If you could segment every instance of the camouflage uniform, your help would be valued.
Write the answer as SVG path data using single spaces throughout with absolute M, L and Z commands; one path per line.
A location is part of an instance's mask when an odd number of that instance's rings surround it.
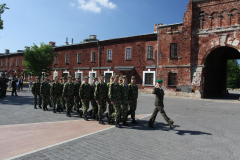
M 65 104 L 66 102 L 64 98 L 65 97 L 61 97 L 60 99 L 62 108 L 65 108 Z M 64 85 L 67 83 L 62 82 L 64 83 L 61 83 L 62 93 L 63 91 Z
M 132 114 L 131 115 L 131 118 L 134 119 L 135 119 L 135 113 L 137 106 L 138 90 L 138 86 L 135 84 L 134 86 L 131 82 L 129 85 L 129 96 L 130 106 L 130 110 L 128 111 L 128 115 Z
M 40 90 L 40 94 L 42 94 L 43 106 L 43 110 L 47 110 L 47 105 L 49 104 L 50 90 L 50 84 L 49 83 L 44 81 L 44 82 L 41 83 Z
M 119 84 L 118 83 L 114 83 L 114 82 L 110 84 L 109 89 L 108 96 L 110 100 L 110 102 L 114 102 L 113 106 L 115 111 L 115 112 L 110 115 L 111 117 L 115 117 L 115 122 L 118 124 L 120 122 L 121 106 L 122 96 L 121 92 L 121 88 Z
M 96 87 L 95 83 L 92 83 L 90 86 L 91 89 L 90 94 L 91 98 L 89 99 L 91 99 L 92 111 L 92 115 L 95 116 L 96 114 L 97 112 L 98 114 L 98 106 L 94 97 L 94 92 Z
M 63 98 L 66 98 L 67 106 L 67 108 L 66 109 L 68 114 L 70 114 L 70 112 L 74 104 L 74 83 L 72 82 L 69 82 L 65 83 L 63 90 Z
M 41 83 L 39 82 L 34 82 L 32 87 L 31 90 L 31 91 L 34 96 L 34 106 L 38 105 L 37 104 L 37 95 L 39 98 L 39 108 L 41 108 L 42 100 L 42 96 L 40 94 L 40 89 Z
M 57 102 L 57 110 L 59 111 L 61 107 L 62 110 L 62 107 L 60 103 L 62 102 L 60 102 L 62 95 L 62 87 L 60 83 L 56 82 L 55 82 L 51 85 L 51 89 L 50 92 L 52 99 L 52 103 L 53 109 L 55 112 L 56 104 L 56 100 Z
M 108 104 L 108 115 L 111 116 L 114 111 L 113 105 L 112 105 L 110 100 L 108 96 L 107 98 Z M 107 83 L 108 90 L 109 92 L 109 88 L 112 82 L 108 82 L 110 83 Z
M 79 111 L 79 110 L 82 106 L 82 103 L 80 99 L 79 93 L 79 89 L 81 85 L 81 83 L 80 82 L 76 82 L 74 85 L 74 89 L 75 103 L 76 110 Z
M 85 83 L 86 82 L 83 82 L 80 87 L 79 91 L 79 95 L 81 100 L 83 99 L 84 101 L 82 102 L 82 106 L 83 114 L 86 118 L 87 115 L 87 111 L 89 107 L 89 102 L 91 97 L 90 92 L 91 92 L 90 85 Z
M 106 111 L 106 102 L 108 98 L 108 88 L 107 84 L 103 82 L 104 83 L 98 82 L 95 89 L 94 96 L 95 100 L 98 101 L 98 116 L 101 121 L 102 117 L 102 116 L 105 111 Z
M 123 82 L 121 85 L 120 83 L 122 90 L 122 98 L 121 113 L 123 122 L 126 122 L 127 120 L 128 113 L 129 97 L 129 88 L 127 84 L 125 85 Z

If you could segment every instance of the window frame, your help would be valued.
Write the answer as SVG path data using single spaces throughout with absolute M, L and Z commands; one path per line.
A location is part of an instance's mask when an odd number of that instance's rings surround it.
M 170 43 L 170 58 L 173 59 L 178 59 L 178 47 L 177 43 Z M 173 57 L 172 54 L 172 45 L 174 45 L 174 49 L 173 47 L 174 51 L 174 55 L 175 54 L 177 55 Z
M 3 67 L 3 60 L 1 60 L 1 67 Z
M 152 60 L 153 58 L 153 45 L 149 45 L 148 47 L 147 45 L 147 60 Z M 152 47 L 152 53 L 149 53 L 149 47 Z M 150 54 L 150 59 L 149 57 Z M 151 51 L 151 50 L 150 49 L 150 51 Z
M 126 52 L 125 57 L 126 62 L 127 61 L 131 61 L 132 59 L 132 58 L 131 54 L 132 56 L 131 51 L 131 47 L 127 47 L 125 51 Z M 128 51 L 129 48 L 130 50 L 130 58 L 128 59 L 129 56 L 127 51 Z
M 104 77 L 105 75 L 104 82 L 106 82 L 106 75 L 107 73 L 111 73 L 112 77 L 113 75 L 113 71 L 111 71 L 107 70 L 109 71 L 104 71 Z
M 177 85 L 177 73 L 173 72 L 169 72 L 168 75 L 168 87 L 176 87 Z M 169 84 L 170 82 L 170 77 L 171 79 L 170 75 L 172 74 L 175 74 L 175 85 Z
M 108 49 L 110 50 L 107 50 L 107 61 L 112 61 L 112 53 L 112 49 Z M 111 60 L 109 57 L 109 51 L 111 51 L 110 54 L 111 52 Z
M 58 56 L 55 56 L 54 59 L 54 65 L 57 65 L 58 63 Z
M 10 67 L 13 67 L 13 62 L 14 61 L 10 60 Z
M 6 60 L 6 64 L 5 64 L 7 68 L 8 66 L 8 60 Z
M 16 59 L 16 66 L 18 66 L 18 59 Z
M 157 71 L 151 71 L 149 68 L 148 71 L 143 71 L 143 77 L 142 86 L 155 86 L 156 72 Z M 145 74 L 146 74 L 149 73 L 153 74 L 153 84 L 152 85 L 150 84 L 145 84 L 146 78 Z
M 96 62 L 95 60 L 96 60 L 96 52 L 94 51 L 91 52 L 91 63 L 95 63 Z M 94 56 L 93 56 L 93 53 L 94 53 Z M 93 59 L 93 57 L 95 58 Z M 94 61 L 93 61 L 94 60 Z
M 77 53 L 77 64 L 81 64 L 81 53 Z
M 69 54 L 66 54 L 65 57 L 65 64 L 69 64 Z

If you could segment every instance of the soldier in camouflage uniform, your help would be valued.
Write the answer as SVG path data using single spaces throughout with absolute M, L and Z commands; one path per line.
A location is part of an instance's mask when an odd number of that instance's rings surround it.
M 39 76 L 35 77 L 35 81 L 36 80 L 33 84 L 32 89 L 31 87 L 31 91 L 34 96 L 34 108 L 37 109 L 36 104 L 37 106 L 37 95 L 39 98 L 39 108 L 42 109 L 41 105 L 42 103 L 42 96 L 40 94 L 40 89 L 41 83 L 39 81 L 39 77 L 37 77 Z
M 64 98 L 62 96 L 61 99 L 61 104 L 63 109 L 67 108 L 65 106 L 65 104 L 66 102 Z M 62 88 L 62 92 L 64 87 L 64 86 L 66 82 L 66 78 L 64 77 L 62 77 L 62 82 L 61 84 Z
M 82 117 L 82 112 L 78 110 L 82 107 L 82 105 L 79 94 L 79 89 L 81 85 L 80 77 L 79 76 L 75 79 L 78 81 L 74 83 L 74 90 L 75 104 L 76 109 L 79 116 Z
M 107 119 L 109 116 L 110 115 L 114 112 L 114 110 L 113 105 L 111 103 L 109 97 L 107 97 L 108 107 L 108 113 L 106 113 Z M 107 82 L 108 90 L 109 91 L 110 84 L 113 82 L 113 76 L 110 77 L 110 81 L 108 84 Z
M 87 111 L 89 107 L 89 102 L 91 99 L 90 100 L 91 96 L 90 94 L 91 90 L 90 85 L 88 83 L 88 78 L 89 78 L 88 76 L 84 76 L 84 81 L 81 85 L 79 91 L 80 98 L 82 102 L 82 109 L 83 107 L 82 111 L 83 109 L 84 120 L 88 121 L 87 115 Z
M 123 75 L 123 82 L 124 83 L 120 84 L 122 88 L 122 100 L 121 109 L 121 113 L 122 117 L 123 125 L 128 126 L 127 122 L 126 124 L 127 118 L 128 114 L 127 116 L 129 101 L 129 88 L 127 82 L 126 75 Z
M 110 100 L 112 105 L 113 105 L 115 112 L 111 115 L 109 115 L 108 119 L 108 123 L 110 123 L 111 117 L 115 117 L 115 121 L 116 127 L 121 128 L 123 127 L 119 124 L 120 122 L 121 107 L 122 99 L 121 87 L 118 83 L 119 76 L 116 73 L 114 76 L 114 82 L 110 84 L 109 89 L 108 96 Z
M 72 81 L 72 77 L 70 74 L 68 77 L 68 82 L 64 85 L 63 92 L 63 97 L 66 101 L 67 102 L 67 106 L 66 110 L 67 110 L 66 116 L 68 117 L 72 117 L 71 116 L 70 112 L 74 104 L 74 83 Z
M 108 98 L 108 87 L 106 83 L 104 81 L 104 76 L 102 73 L 100 76 L 100 82 L 97 83 L 94 94 L 94 99 L 95 97 L 96 102 L 98 105 L 98 110 L 99 124 L 105 124 L 102 120 L 102 116 L 103 114 L 106 110 L 106 102 Z
M 43 101 L 43 109 L 44 111 L 48 110 L 47 107 L 48 103 L 49 105 L 50 90 L 50 85 L 47 81 L 47 77 L 45 77 L 44 80 L 45 81 L 41 83 L 40 89 L 40 93 L 42 97 Z
M 60 83 L 59 82 L 59 77 L 55 77 L 55 81 L 56 82 L 52 83 L 51 87 L 50 94 L 52 98 L 53 113 L 56 113 L 56 101 L 57 103 L 57 110 L 58 112 L 62 111 L 62 106 L 61 108 L 60 100 L 62 96 L 62 87 Z
M 132 76 L 131 79 L 131 83 L 129 85 L 129 98 L 130 110 L 128 111 L 128 115 L 132 114 L 131 115 L 133 125 L 134 124 L 138 124 L 135 119 L 135 113 L 137 106 L 138 90 L 138 86 L 135 84 L 136 82 L 135 76 Z
M 92 84 L 90 86 L 91 90 L 90 93 L 91 99 L 90 97 L 91 100 L 92 110 L 90 111 L 89 112 L 93 119 L 97 119 L 98 121 L 98 114 L 96 118 L 96 114 L 98 113 L 98 106 L 95 100 L 94 95 L 96 84 L 95 83 L 97 79 L 94 77 L 92 79 Z

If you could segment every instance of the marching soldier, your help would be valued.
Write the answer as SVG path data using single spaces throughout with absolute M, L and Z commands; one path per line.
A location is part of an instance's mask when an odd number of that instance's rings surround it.
M 96 102 L 98 105 L 98 110 L 99 124 L 105 124 L 102 120 L 102 116 L 103 114 L 106 110 L 106 102 L 108 98 L 108 87 L 106 83 L 104 81 L 104 76 L 102 73 L 99 78 L 100 78 L 100 82 L 97 83 L 94 94 L 94 99 L 95 97 Z
M 91 90 L 90 85 L 88 83 L 88 78 L 89 78 L 88 76 L 84 76 L 84 81 L 81 85 L 79 91 L 80 98 L 82 102 L 82 109 L 83 107 L 82 111 L 83 109 L 84 120 L 88 121 L 87 115 L 87 111 L 89 107 L 89 103 L 91 96 L 90 94 Z
M 113 105 L 111 103 L 109 97 L 107 97 L 108 107 L 108 113 L 106 113 L 107 119 L 110 115 L 111 117 L 111 115 L 114 111 Z M 110 85 L 113 81 L 113 76 L 110 77 L 110 81 L 111 82 L 107 83 L 108 88 L 108 92 L 109 90 Z M 110 125 L 110 122 L 109 123 Z
M 123 75 L 123 83 L 121 84 L 122 90 L 122 100 L 121 109 L 121 113 L 122 117 L 123 125 L 128 126 L 127 121 L 126 123 L 127 119 L 127 115 L 128 117 L 127 111 L 128 113 L 129 97 L 129 87 L 128 87 L 126 75 Z
M 62 87 L 60 83 L 59 82 L 59 77 L 55 77 L 55 81 L 56 82 L 52 83 L 50 92 L 52 99 L 53 113 L 56 113 L 56 101 L 57 103 L 57 110 L 58 112 L 62 111 L 62 106 L 61 108 L 60 100 L 62 96 Z
M 66 102 L 64 98 L 62 96 L 61 100 L 61 104 L 63 109 L 67 108 L 65 106 L 65 104 Z M 64 87 L 64 86 L 66 82 L 66 78 L 64 77 L 62 77 L 62 82 L 61 84 L 62 88 L 62 92 Z
M 74 84 L 74 90 L 75 104 L 76 109 L 79 116 L 82 117 L 82 112 L 78 110 L 82 107 L 82 105 L 79 94 L 79 89 L 81 85 L 80 77 L 79 76 L 75 79 L 77 80 Z
M 156 97 L 155 98 L 155 106 L 156 106 L 150 119 L 148 123 L 148 125 L 150 128 L 154 128 L 153 125 L 155 121 L 156 117 L 158 113 L 159 112 L 160 112 L 165 120 L 169 125 L 172 130 L 174 128 L 173 123 L 174 125 L 174 121 L 171 120 L 166 114 L 163 108 L 164 108 L 164 104 L 163 102 L 164 96 L 164 92 L 162 88 L 163 79 L 159 79 L 158 78 L 157 83 L 152 92 L 153 95 L 154 93 Z
M 116 127 L 121 128 L 123 127 L 119 124 L 120 122 L 121 106 L 121 100 L 122 102 L 121 97 L 122 99 L 121 89 L 120 85 L 118 83 L 119 76 L 116 74 L 114 75 L 114 79 L 113 83 L 110 84 L 109 89 L 108 96 L 112 105 L 113 105 L 115 112 L 113 114 L 109 115 L 108 119 L 108 123 L 110 123 L 111 117 L 115 117 L 115 121 Z
M 131 115 L 133 125 L 134 124 L 138 124 L 135 119 L 135 113 L 137 106 L 138 90 L 138 86 L 135 84 L 136 82 L 135 76 L 132 76 L 131 79 L 131 83 L 129 85 L 129 96 L 130 110 L 128 111 L 128 115 L 132 114 Z
M 74 104 L 74 83 L 72 81 L 72 77 L 70 74 L 68 77 L 68 82 L 64 85 L 63 92 L 63 97 L 66 101 L 67 102 L 67 106 L 66 110 L 67 110 L 66 116 L 68 117 L 72 117 L 71 116 L 70 112 Z
M 42 103 L 42 96 L 40 94 L 40 88 L 41 84 L 39 80 L 39 77 L 37 76 L 36 75 L 35 80 L 36 80 L 33 84 L 31 91 L 34 96 L 34 108 L 37 109 L 36 104 L 37 106 L 37 95 L 39 99 L 39 108 L 42 109 L 41 105 Z
M 47 77 L 44 77 L 44 82 L 41 83 L 40 89 L 40 93 L 42 97 L 43 103 L 43 110 L 46 111 L 46 110 L 48 111 L 47 105 L 49 104 L 50 92 L 50 83 L 49 85 Z
M 91 116 L 92 114 L 92 118 L 95 119 L 96 117 L 97 112 L 98 114 L 98 106 L 96 102 L 94 97 L 94 93 L 96 85 L 95 82 L 96 82 L 96 78 L 94 76 L 92 79 L 92 84 L 90 85 L 91 91 L 90 92 L 91 96 L 90 100 L 91 99 L 92 110 L 90 111 L 89 112 Z M 98 121 L 98 117 L 97 115 L 97 119 Z

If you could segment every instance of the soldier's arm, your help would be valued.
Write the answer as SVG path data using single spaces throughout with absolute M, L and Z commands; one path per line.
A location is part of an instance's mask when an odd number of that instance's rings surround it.
M 79 93 L 80 99 L 83 99 L 84 98 L 83 93 L 83 84 L 82 84 L 79 89 Z
M 152 94 L 156 94 L 156 87 L 154 87 L 152 93 Z
M 42 94 L 43 87 L 43 83 L 41 83 L 40 88 L 40 94 Z
M 137 96 L 136 94 L 136 99 L 138 99 L 138 86 L 136 84 L 137 90 L 137 94 L 136 92 Z
M 34 94 L 34 89 L 35 83 L 33 83 L 31 90 L 32 94 Z
M 98 83 L 95 88 L 94 95 L 94 97 L 95 101 L 99 101 L 99 92 L 98 94 L 99 88 L 99 83 Z
M 53 90 L 54 86 L 53 88 L 54 84 L 50 86 L 50 95 L 53 96 Z
M 67 88 L 68 87 L 67 84 L 64 84 L 63 91 L 63 97 L 66 98 L 66 94 Z
M 114 100 L 112 96 L 112 84 L 110 84 L 109 89 L 108 96 L 111 102 L 115 101 Z

